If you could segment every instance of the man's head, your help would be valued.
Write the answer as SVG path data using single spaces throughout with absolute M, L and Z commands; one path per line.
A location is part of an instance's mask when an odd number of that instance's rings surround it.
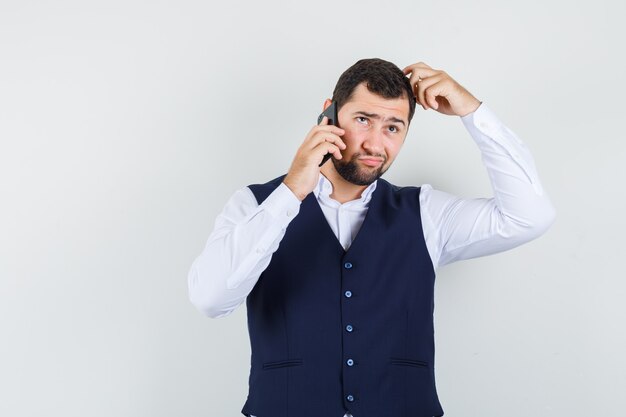
M 332 158 L 334 168 L 343 179 L 353 184 L 361 186 L 371 184 L 387 170 L 395 158 L 402 145 L 415 110 L 414 96 L 408 79 L 398 67 L 389 62 L 377 58 L 360 60 L 344 72 L 339 79 L 334 91 L 332 100 L 337 102 L 339 126 L 346 131 L 342 138 L 348 147 L 342 151 L 343 159 Z M 331 104 L 331 100 L 326 100 L 324 108 Z

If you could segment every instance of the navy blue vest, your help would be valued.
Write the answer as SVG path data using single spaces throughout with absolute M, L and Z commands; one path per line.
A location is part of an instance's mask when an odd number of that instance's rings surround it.
M 340 417 L 347 411 L 358 417 L 428 417 L 444 415 L 435 389 L 433 310 L 435 273 L 423 236 L 419 203 L 419 187 L 397 187 L 379 178 L 362 226 L 348 251 L 344 250 L 328 224 L 314 194 L 309 194 L 302 202 L 299 213 L 289 225 L 277 251 L 273 255 L 270 263 L 247 298 L 248 329 L 251 343 L 251 366 L 248 397 L 241 413 L 262 417 Z M 260 205 L 282 181 L 283 176 L 265 184 L 249 186 Z

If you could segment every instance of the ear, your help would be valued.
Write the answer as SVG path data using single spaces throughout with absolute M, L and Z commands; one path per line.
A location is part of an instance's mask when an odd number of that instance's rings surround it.
M 332 101 L 328 98 L 327 98 L 324 103 L 323 108 L 323 110 L 326 110 L 332 103 Z

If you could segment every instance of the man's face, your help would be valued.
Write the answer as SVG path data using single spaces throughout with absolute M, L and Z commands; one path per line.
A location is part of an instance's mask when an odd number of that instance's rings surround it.
M 346 131 L 342 138 L 346 145 L 346 149 L 341 152 L 343 157 L 340 161 L 332 157 L 335 169 L 345 180 L 356 185 L 369 185 L 377 179 L 389 168 L 396 157 L 403 143 L 407 133 L 408 123 L 409 104 L 406 96 L 392 99 L 387 99 L 370 92 L 364 83 L 358 85 L 353 94 L 351 99 L 342 106 L 338 114 L 339 126 Z

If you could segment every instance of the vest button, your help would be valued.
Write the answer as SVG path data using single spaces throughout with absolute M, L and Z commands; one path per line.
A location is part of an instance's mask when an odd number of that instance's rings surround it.
M 353 395 L 347 395 L 346 398 L 347 401 L 352 402 L 354 401 L 354 399 Z
M 344 297 L 350 298 L 352 296 L 352 292 L 348 290 L 349 291 L 345 291 L 344 295 L 346 296 Z
M 353 327 L 352 325 L 348 325 L 347 324 L 346 329 L 348 332 L 352 332 L 353 331 Z
M 350 262 L 346 262 L 344 265 L 345 268 L 347 269 L 351 269 L 353 266 Z
M 352 366 L 354 365 L 354 361 L 352 359 L 348 359 L 346 362 L 348 366 Z

